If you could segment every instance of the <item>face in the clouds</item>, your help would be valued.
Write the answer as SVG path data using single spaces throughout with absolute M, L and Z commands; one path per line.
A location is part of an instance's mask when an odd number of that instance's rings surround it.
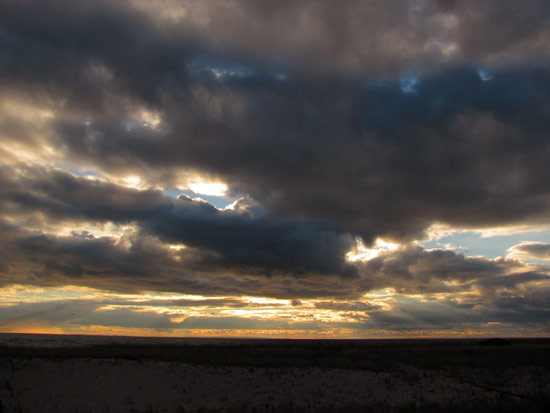
M 459 323 L 485 323 L 548 322 L 540 306 L 548 284 L 548 213 L 550 209 L 548 120 L 550 112 L 549 28 L 550 8 L 544 0 L 531 0 L 518 5 L 495 1 L 423 1 L 347 2 L 335 8 L 332 1 L 165 1 L 159 2 L 87 0 L 76 5 L 64 0 L 0 2 L 0 132 L 0 231 L 0 285 L 61 289 L 68 285 L 120 293 L 172 293 L 230 297 L 255 296 L 287 300 L 263 328 L 292 329 L 280 317 L 307 324 L 301 314 L 315 314 L 315 323 L 328 323 L 326 328 L 406 329 L 406 311 L 429 320 L 425 329 L 451 329 Z M 213 314 L 222 321 L 184 322 L 178 312 L 149 308 L 152 317 L 134 319 L 136 307 L 120 307 L 96 297 L 94 302 L 102 314 L 79 321 L 91 325 L 108 325 L 108 317 L 130 320 L 124 328 L 192 328 L 218 328 L 224 325 L 223 311 L 226 301 Z M 227 328 L 262 328 L 255 322 L 225 321 Z M 13 319 L 27 317 L 24 307 L 13 308 Z M 460 308 L 460 321 L 447 315 Z

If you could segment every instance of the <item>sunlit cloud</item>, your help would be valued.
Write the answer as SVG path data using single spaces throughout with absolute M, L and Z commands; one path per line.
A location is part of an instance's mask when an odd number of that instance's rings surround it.
M 224 196 L 228 189 L 227 185 L 217 182 L 196 182 L 189 184 L 189 189 L 198 194 L 208 195 L 215 196 Z
M 132 175 L 126 177 L 122 179 L 123 184 L 129 188 L 140 189 L 144 187 L 141 178 L 138 176 Z
M 356 245 L 353 250 L 352 250 L 346 254 L 346 259 L 351 262 L 360 261 L 367 261 L 377 257 L 384 252 L 397 250 L 399 247 L 399 245 L 379 238 L 375 242 L 371 248 L 367 248 L 359 238 Z
M 521 259 L 542 260 L 546 261 L 550 260 L 550 243 L 528 241 L 524 241 L 511 247 L 507 251 L 507 257 L 515 259 Z

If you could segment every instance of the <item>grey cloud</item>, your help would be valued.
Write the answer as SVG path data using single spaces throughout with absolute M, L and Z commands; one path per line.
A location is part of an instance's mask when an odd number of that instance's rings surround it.
M 106 303 L 90 300 L 55 300 L 45 302 L 17 303 L 4 307 L 0 319 L 3 324 L 24 326 L 29 323 L 41 325 L 45 327 L 53 325 L 66 327 L 77 326 L 97 326 L 139 328 L 152 328 L 160 330 L 170 328 L 174 326 L 170 321 L 168 316 L 164 314 L 158 314 L 150 311 L 146 312 L 137 312 L 124 308 L 116 308 L 105 310 L 100 308 Z
M 519 262 L 511 260 L 490 260 L 483 258 L 466 257 L 462 254 L 447 250 L 426 250 L 418 246 L 411 246 L 392 252 L 387 252 L 365 263 L 362 272 L 368 275 L 367 281 L 381 288 L 392 287 L 401 293 L 424 293 L 468 291 L 475 286 L 494 283 L 494 287 L 501 286 L 509 282 L 514 278 L 508 273 L 515 273 L 522 270 L 522 266 Z M 516 281 L 521 282 L 527 282 L 535 280 L 528 277 Z
M 367 312 L 381 308 L 378 305 L 360 301 L 350 302 L 342 302 L 326 301 L 315 303 L 315 309 L 324 309 L 338 311 L 350 311 Z
M 182 81 L 178 75 L 181 59 L 188 53 L 187 42 L 181 39 L 190 39 L 190 35 L 178 30 L 168 33 L 158 27 L 143 13 L 138 13 L 127 7 L 123 2 L 85 1 L 70 5 L 63 1 L 16 1 L 4 0 L 2 7 L 5 11 L 0 20 L 2 29 L 3 59 L 0 68 L 4 81 L 0 83 L 8 89 L 16 86 L 20 92 L 40 93 L 51 93 L 54 97 L 63 98 L 69 111 L 75 106 L 82 109 L 96 111 L 108 104 L 111 96 L 121 92 L 146 100 L 158 99 L 157 88 L 163 85 L 168 87 L 173 80 Z M 125 103 L 115 99 L 115 103 Z
M 507 275 L 497 275 L 486 278 L 476 284 L 480 287 L 492 291 L 497 288 L 506 288 L 513 289 L 520 284 L 536 282 L 550 282 L 550 276 L 546 273 L 535 271 L 529 271 L 527 272 L 523 272 Z
M 499 293 L 494 300 L 494 305 L 502 311 L 515 311 L 526 312 L 534 310 L 535 311 L 544 311 L 549 312 L 548 300 L 548 296 L 550 292 L 550 283 L 538 283 L 524 286 L 518 290 L 509 290 Z
M 545 0 L 533 0 L 522 4 L 508 3 L 504 4 L 498 1 L 474 1 L 456 2 L 452 9 L 459 14 L 460 23 L 457 36 L 464 58 L 483 60 L 490 64 L 494 62 L 507 61 L 516 64 L 520 60 L 534 61 L 548 58 L 548 48 L 544 44 L 550 33 L 548 26 L 550 15 L 550 8 Z
M 486 291 L 501 288 L 516 288 L 519 284 L 548 280 L 545 272 L 526 273 L 520 261 L 469 258 L 451 251 L 439 250 L 427 251 L 411 245 L 364 262 L 346 262 L 345 256 L 355 242 L 352 236 L 303 219 L 276 217 L 265 213 L 256 205 L 240 201 L 234 210 L 219 210 L 207 203 L 193 200 L 185 196 L 175 199 L 164 196 L 160 191 L 131 189 L 68 174 L 57 170 L 27 169 L 15 177 L 6 167 L 2 176 L 4 192 L 0 205 L 13 203 L 11 210 L 35 210 L 58 219 L 68 218 L 99 223 L 112 222 L 133 223 L 137 230 L 118 241 L 109 237 L 97 238 L 87 233 L 64 237 L 29 232 L 7 224 L 3 224 L 5 276 L 4 283 L 17 281 L 47 285 L 66 282 L 120 290 L 128 283 L 137 291 L 148 289 L 198 293 L 267 295 L 289 298 L 356 296 L 373 289 L 391 287 L 402 293 L 459 292 L 478 287 Z M 162 242 L 169 244 L 186 244 L 188 248 L 172 254 Z M 45 205 L 57 205 L 63 208 L 46 208 Z
M 57 300 L 46 302 L 30 302 L 9 303 L 10 305 L 4 307 L 0 319 L 4 323 L 14 323 L 26 321 L 41 323 L 72 322 L 77 322 L 79 318 L 92 312 L 98 307 L 97 303 L 90 302 L 86 300 Z
M 508 251 L 514 255 L 521 255 L 519 256 L 535 259 L 544 259 L 542 260 L 550 259 L 550 243 L 534 242 L 523 242 L 513 246 Z
M 251 304 L 243 300 L 226 298 L 213 298 L 211 299 L 166 299 L 140 300 L 137 304 L 140 306 L 183 307 L 209 307 L 213 308 L 220 307 L 233 307 L 237 308 L 250 306 Z M 118 304 L 128 305 L 128 301 L 120 301 Z
M 230 236 L 226 246 L 223 242 L 224 235 L 213 236 L 214 244 L 204 233 L 194 245 L 177 252 L 170 251 L 158 238 L 166 236 L 160 231 L 154 237 L 138 231 L 124 237 L 119 241 L 109 237 L 95 238 L 87 233 L 64 237 L 26 231 L 6 224 L 2 225 L 2 284 L 31 284 L 45 286 L 72 284 L 123 292 L 138 292 L 147 290 L 209 295 L 250 295 L 297 299 L 320 297 L 357 298 L 367 291 L 391 287 L 400 293 L 411 294 L 455 293 L 479 290 L 486 299 L 494 299 L 496 291 L 517 291 L 526 285 L 548 281 L 548 274 L 543 270 L 527 272 L 519 261 L 468 258 L 450 251 L 426 251 L 419 247 L 411 247 L 387 253 L 364 263 L 344 263 L 344 249 L 325 250 L 323 260 L 307 255 L 309 241 L 305 238 L 293 247 L 304 251 L 303 261 L 286 256 L 285 249 L 276 242 L 275 233 L 269 233 L 269 243 L 263 244 L 262 238 L 255 240 L 255 233 L 263 233 L 265 227 L 252 221 L 242 227 L 231 227 L 237 232 L 245 232 L 252 242 L 261 244 L 253 247 Z M 345 311 L 370 311 L 376 307 L 360 302 L 334 304 L 328 301 L 320 304 L 323 308 Z M 180 221 L 169 221 L 178 228 L 177 233 L 192 240 L 195 229 L 184 224 L 186 219 L 197 220 L 195 211 L 187 217 L 180 216 Z M 259 250 L 270 254 L 270 258 L 241 256 L 245 247 L 257 255 Z M 351 277 L 345 272 L 347 266 L 355 271 Z M 323 234 L 305 232 L 315 239 Z M 325 239 L 323 249 L 332 244 Z M 213 208 L 201 203 L 198 208 Z M 240 248 L 237 253 L 232 250 L 236 247 Z M 287 238 L 281 237 L 279 243 Z M 225 219 L 216 215 L 216 219 Z
M 385 255 L 363 264 L 346 262 L 345 255 L 359 236 L 368 245 L 379 236 L 406 242 L 419 237 L 435 220 L 457 226 L 480 227 L 548 221 L 548 132 L 550 77 L 548 69 L 548 4 L 541 0 L 525 1 L 521 6 L 494 1 L 386 1 L 366 6 L 360 2 L 347 2 L 337 8 L 330 1 L 223 1 L 180 2 L 188 16 L 178 23 L 159 20 L 125 2 L 1 1 L 0 25 L 0 89 L 6 99 L 17 99 L 51 111 L 53 116 L 34 123 L 12 114 L 0 117 L 0 130 L 6 142 L 22 145 L 31 153 L 43 155 L 43 144 L 60 151 L 51 161 L 65 168 L 81 167 L 114 175 L 136 174 L 152 185 L 175 188 L 180 173 L 200 173 L 227 182 L 233 195 L 251 198 L 257 206 L 220 211 L 207 204 L 166 197 L 158 190 L 140 191 L 78 177 L 53 169 L 4 166 L 0 172 L 0 206 L 3 216 L 26 220 L 33 214 L 54 221 L 133 223 L 138 228 L 127 248 L 109 238 L 59 237 L 4 227 L 4 283 L 25 279 L 29 283 L 75 282 L 117 289 L 131 288 L 204 293 L 260 294 L 288 298 L 329 297 L 358 297 L 363 291 L 390 286 L 404 292 L 454 292 L 485 284 L 489 288 L 520 288 L 522 284 L 544 280 L 544 272 L 524 276 L 516 262 L 467 258 L 453 253 L 409 248 Z M 158 113 L 160 122 L 156 129 L 135 121 L 135 112 L 143 109 Z M 188 244 L 178 264 L 160 242 Z M 399 77 L 417 79 L 405 88 Z M 480 67 L 491 75 L 479 76 Z
M 0 243 L 0 254 L 3 263 L 0 284 L 5 285 L 15 284 L 45 286 L 76 285 L 126 293 L 138 293 L 144 291 L 165 291 L 189 294 L 214 295 L 248 295 L 287 298 L 336 297 L 353 296 L 359 294 L 353 282 L 354 278 L 338 273 L 321 273 L 323 262 L 318 268 L 311 267 L 313 262 L 307 261 L 308 268 L 293 267 L 281 257 L 281 266 L 275 271 L 272 267 L 262 267 L 263 263 L 256 260 L 251 263 L 244 260 L 229 266 L 221 254 L 190 247 L 176 253 L 172 252 L 159 242 L 158 238 L 136 234 L 124 237 L 122 241 L 107 237 L 91 238 L 88 234 L 65 237 L 26 231 L 4 223 L 1 228 L 3 237 Z M 268 252 L 273 255 L 284 252 L 273 249 Z M 271 277 L 264 276 L 267 270 L 274 272 Z M 336 257 L 331 258 L 337 261 L 342 258 Z
M 108 183 L 75 176 L 59 170 L 42 168 L 5 168 L 0 171 L 0 179 L 3 185 L 1 190 L 2 197 L 0 201 L 5 213 L 21 213 L 25 211 L 39 210 L 50 217 L 62 220 L 67 219 L 80 219 L 106 221 L 125 223 L 146 218 L 155 214 L 161 214 L 172 207 L 172 201 L 158 190 L 149 190 L 141 191 Z
M 351 236 L 322 228 L 312 222 L 294 219 L 274 219 L 267 216 L 252 218 L 246 215 L 229 211 L 220 211 L 208 204 L 180 197 L 172 211 L 161 216 L 155 216 L 143 224 L 144 228 L 164 240 L 171 242 L 179 242 L 221 253 L 219 265 L 229 268 L 241 266 L 255 268 L 268 275 L 281 272 L 299 275 L 311 273 L 329 273 L 353 277 L 358 275 L 355 267 L 345 262 L 344 257 L 353 245 L 354 241 Z
M 177 328 L 202 329 L 236 329 L 253 330 L 284 329 L 288 329 L 289 325 L 285 322 L 268 320 L 252 319 L 241 317 L 189 317 L 177 324 Z
M 537 329 L 545 331 L 550 321 L 550 314 L 546 309 L 540 308 L 533 310 L 524 310 L 520 308 L 505 311 L 489 306 L 473 309 L 463 309 L 446 303 L 409 300 L 401 300 L 392 311 L 382 311 L 370 313 L 368 319 L 364 320 L 361 327 L 355 326 L 355 328 L 376 329 L 407 332 L 434 331 L 447 331 L 451 332 L 474 330 L 487 335 L 493 330 L 500 330 L 501 334 L 510 334 L 510 331 L 517 331 L 518 327 Z
M 457 327 L 461 328 L 470 323 L 480 323 L 494 320 L 486 313 L 477 312 L 469 309 L 460 309 L 451 304 L 443 302 L 422 302 L 416 299 L 400 298 L 392 311 L 381 311 L 370 313 L 372 325 L 385 329 L 394 330 L 400 330 L 447 329 L 449 330 Z
M 77 177 L 61 171 L 26 170 L 26 175 L 5 173 L 3 177 L 5 184 L 4 196 L 0 202 L 5 204 L 16 203 L 12 211 L 21 209 L 38 210 L 55 218 L 76 218 L 100 222 L 135 223 L 144 234 L 150 234 L 167 243 L 182 243 L 190 247 L 203 250 L 207 253 L 203 264 L 227 269 L 265 275 L 286 274 L 297 276 L 312 274 L 329 274 L 347 277 L 358 277 L 356 266 L 345 262 L 345 255 L 355 243 L 352 236 L 320 226 L 311 220 L 280 218 L 258 214 L 257 208 L 246 208 L 240 203 L 235 210 L 219 210 L 205 202 L 194 201 L 184 195 L 175 200 L 163 195 L 160 191 L 150 190 L 141 191 Z M 97 253 L 98 259 L 109 255 L 109 245 L 105 245 L 105 254 Z M 103 249 L 97 240 L 86 244 Z M 100 241 L 108 244 L 112 241 Z
M 141 312 L 132 311 L 131 309 L 121 308 L 116 309 L 95 311 L 85 315 L 79 319 L 79 323 L 86 325 L 113 326 L 133 328 L 150 328 L 160 330 L 173 328 L 174 325 L 166 314 L 159 314 L 151 311 Z
M 502 290 L 493 296 L 489 297 L 482 295 L 461 296 L 458 300 L 454 294 L 432 298 L 428 295 L 421 298 L 416 297 L 396 296 L 392 302 L 392 310 L 373 310 L 368 312 L 368 318 L 361 318 L 359 325 L 348 324 L 347 327 L 362 329 L 378 329 L 394 331 L 412 331 L 416 332 L 429 330 L 446 331 L 459 331 L 476 330 L 486 335 L 492 330 L 504 332 L 517 331 L 519 327 L 533 330 L 546 331 L 550 322 L 550 314 L 547 297 L 549 283 L 543 286 L 526 284 L 521 290 Z
M 499 66 L 502 55 L 523 59 L 515 44 L 536 44 L 546 34 L 549 9 L 542 1 L 528 1 L 518 14 L 517 6 L 493 2 L 381 2 L 368 8 L 352 1 L 335 11 L 331 2 L 278 2 L 276 8 L 265 2 L 184 2 L 190 21 L 162 26 L 126 3 L 82 2 L 81 7 L 68 7 L 64 2 L 52 0 L 44 2 L 10 2 L 1 21 L 5 46 L 2 87 L 8 96 L 26 90 L 38 104 L 53 108 L 57 116 L 46 124 L 48 142 L 64 151 L 65 162 L 88 165 L 114 173 L 136 173 L 164 186 L 173 185 L 182 170 L 203 172 L 229 182 L 233 193 L 251 196 L 272 213 L 308 218 L 340 231 L 360 235 L 368 243 L 379 235 L 401 240 L 416 238 L 435 220 L 461 226 L 487 226 L 547 220 L 547 132 L 549 76 L 544 63 Z M 458 39 L 460 54 L 471 57 L 436 65 L 440 70 L 418 70 L 419 84 L 409 93 L 401 88 L 396 76 L 431 59 L 423 50 L 443 35 Z M 361 70 L 335 70 L 311 75 L 295 57 L 278 63 L 256 51 L 276 54 L 286 44 L 289 56 L 302 55 L 315 66 L 329 67 L 327 55 L 347 67 L 396 66 L 390 78 L 366 76 Z M 142 125 L 129 130 L 125 125 L 140 106 L 159 112 L 161 120 L 158 131 Z M 477 75 L 477 64 L 489 59 L 493 78 L 487 81 Z M 27 126 L 3 125 L 12 140 Z M 518 40 L 508 51 L 501 39 L 514 34 Z M 297 29 L 284 31 L 278 23 L 285 22 Z M 544 49 L 535 49 L 533 56 L 544 58 Z M 388 39 L 389 47 L 381 46 L 374 39 Z M 470 41 L 468 36 L 482 37 L 484 42 Z M 303 47 L 312 51 L 312 56 L 302 54 Z M 305 42 L 289 41 L 287 35 Z M 271 36 L 274 26 L 280 36 Z M 352 55 L 360 63 L 349 63 Z
M 446 0 L 418 1 L 392 0 L 381 2 L 346 2 L 335 7 L 332 1 L 279 1 L 275 4 L 268 1 L 234 0 L 198 2 L 190 1 L 176 2 L 185 8 L 188 17 L 182 21 L 211 42 L 242 53 L 280 59 L 313 73 L 322 73 L 326 71 L 345 71 L 375 73 L 399 73 L 414 67 L 433 69 L 472 60 L 490 63 L 514 63 L 517 59 L 547 60 L 549 56 L 547 45 L 550 9 L 544 0 L 529 1 L 518 4 L 489 0 L 482 1 L 468 0 L 459 2 Z
M 55 134 L 69 152 L 69 159 L 85 159 L 111 171 L 133 172 L 154 178 L 163 170 L 164 185 L 173 185 L 176 171 L 181 168 L 208 172 L 229 183 L 233 193 L 247 195 L 258 201 L 269 211 L 279 214 L 305 216 L 362 236 L 367 243 L 377 236 L 404 239 L 417 238 L 434 220 L 460 226 L 487 226 L 547 220 L 547 143 L 545 138 L 549 77 L 546 69 L 496 73 L 493 80 L 484 83 L 473 69 L 463 69 L 424 79 L 416 94 L 404 94 L 396 84 L 376 84 L 365 88 L 359 82 L 325 79 L 321 82 L 289 80 L 287 85 L 276 87 L 267 82 L 254 85 L 243 83 L 209 86 L 187 97 L 192 109 L 182 111 L 178 99 L 164 113 L 164 131 L 126 131 L 121 123 L 93 123 L 86 127 L 60 120 L 55 127 Z

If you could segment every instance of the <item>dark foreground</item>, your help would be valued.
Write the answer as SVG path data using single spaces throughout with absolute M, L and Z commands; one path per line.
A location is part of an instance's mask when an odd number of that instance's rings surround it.
M 236 412 L 283 411 L 287 412 L 362 411 L 389 412 L 423 411 L 550 412 L 550 339 L 394 340 L 185 340 L 0 334 L 0 412 L 198 412 L 219 411 Z

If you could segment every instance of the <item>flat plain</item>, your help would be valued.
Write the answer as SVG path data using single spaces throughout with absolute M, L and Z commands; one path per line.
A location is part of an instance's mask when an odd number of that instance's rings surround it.
M 369 411 L 378 412 L 437 411 L 550 412 L 550 338 L 515 339 L 322 340 L 295 340 L 159 338 L 17 334 L 0 334 L 0 412 L 256 412 L 271 411 L 294 412 Z

